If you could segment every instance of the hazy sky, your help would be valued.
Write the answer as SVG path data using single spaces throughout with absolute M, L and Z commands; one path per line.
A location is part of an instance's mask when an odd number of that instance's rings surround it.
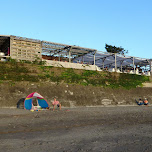
M 151 54 L 152 50 L 151 43 L 152 45 L 152 0 L 0 0 L 0 35 L 12 35 L 31 38 L 66 44 L 96 49 L 100 51 L 105 51 L 105 43 L 119 47 L 120 46 L 129 51 L 128 55 L 133 56 L 147 58 L 152 58 Z

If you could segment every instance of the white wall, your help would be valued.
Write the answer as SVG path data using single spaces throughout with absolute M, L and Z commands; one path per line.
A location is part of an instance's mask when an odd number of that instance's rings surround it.
M 100 71 L 100 68 L 94 65 L 89 65 L 76 63 L 72 63 L 59 61 L 48 60 L 42 59 L 42 61 L 46 61 L 46 66 L 62 67 L 67 68 L 80 69 L 91 70 L 95 70 Z

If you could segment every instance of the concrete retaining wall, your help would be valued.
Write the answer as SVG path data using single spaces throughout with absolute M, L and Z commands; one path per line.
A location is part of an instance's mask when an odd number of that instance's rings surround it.
M 44 83 L 36 83 L 20 82 L 15 84 L 5 83 L 0 84 L 0 92 L 1 90 L 0 99 L 0 107 L 16 107 L 16 104 L 20 98 L 24 98 L 28 95 L 33 92 L 37 92 L 44 96 L 46 100 L 47 100 L 50 104 L 53 99 L 56 96 L 58 100 L 62 103 L 62 106 L 67 107 L 88 106 L 98 106 L 119 105 L 135 105 L 135 99 L 143 98 L 147 97 L 150 103 L 152 102 L 152 88 L 150 87 L 137 88 L 129 90 L 121 89 L 105 89 L 101 87 L 84 86 L 63 84 L 58 85 L 55 83 L 46 82 Z
M 46 61 L 46 66 L 62 67 L 66 68 L 81 69 L 90 70 L 94 70 L 101 71 L 100 68 L 95 65 L 89 65 L 76 63 L 72 63 L 59 61 L 47 60 L 43 59 L 42 61 Z

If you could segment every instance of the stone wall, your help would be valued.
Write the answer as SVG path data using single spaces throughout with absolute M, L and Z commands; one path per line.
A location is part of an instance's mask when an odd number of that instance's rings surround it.
M 24 98 L 29 94 L 33 92 L 37 92 L 40 93 L 50 104 L 53 99 L 56 96 L 58 100 L 62 103 L 62 106 L 67 107 L 88 106 L 99 106 L 118 105 L 135 105 L 135 99 L 143 98 L 147 97 L 150 103 L 152 102 L 152 88 L 150 87 L 137 88 L 129 90 L 121 89 L 111 89 L 107 88 L 107 89 L 99 87 L 86 86 L 74 85 L 62 84 L 58 85 L 54 83 L 34 83 L 22 82 L 20 83 L 13 84 L 9 83 L 1 83 L 0 86 L 0 107 L 16 107 L 16 104 L 20 98 Z

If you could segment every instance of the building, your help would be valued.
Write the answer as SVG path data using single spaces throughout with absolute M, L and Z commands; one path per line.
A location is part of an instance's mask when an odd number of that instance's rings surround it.
M 0 52 L 4 52 L 6 57 L 8 57 L 8 56 L 14 59 L 21 60 L 28 60 L 32 61 L 36 58 L 34 57 L 42 58 L 41 52 L 42 53 L 41 45 L 41 41 L 39 40 L 32 39 L 19 37 L 15 36 L 8 36 L 0 35 Z
M 0 35 L 0 52 L 4 52 L 5 56 L 10 57 L 13 59 L 22 60 L 27 60 L 32 61 L 36 59 L 37 58 L 41 59 L 44 58 L 55 60 L 58 59 L 59 61 L 62 59 L 66 60 L 67 57 L 69 62 L 71 62 L 71 60 L 75 58 L 91 52 L 92 53 L 94 54 L 96 51 L 95 49 L 83 48 L 83 47 L 67 45 L 65 44 L 56 43 L 38 40 L 36 39 L 25 38 L 16 36 L 8 35 Z
M 25 38 L 16 36 L 8 35 L 0 35 L 0 51 L 5 55 L 2 57 L 11 57 L 12 59 L 23 60 L 33 61 L 37 59 L 43 60 L 46 61 L 48 66 L 56 66 L 68 68 L 84 69 L 91 70 L 104 70 L 105 68 L 112 69 L 112 71 L 118 71 L 123 72 L 123 68 L 124 70 L 128 66 L 132 67 L 132 72 L 130 73 L 136 73 L 135 69 L 138 67 L 144 67 L 145 71 L 150 71 L 150 73 L 152 69 L 151 66 L 151 60 L 137 57 L 127 56 L 122 56 L 118 54 L 97 51 L 96 49 L 85 48 L 83 47 L 72 45 L 63 44 L 45 41 L 43 41 L 35 39 Z M 80 64 L 75 64 L 78 63 Z

